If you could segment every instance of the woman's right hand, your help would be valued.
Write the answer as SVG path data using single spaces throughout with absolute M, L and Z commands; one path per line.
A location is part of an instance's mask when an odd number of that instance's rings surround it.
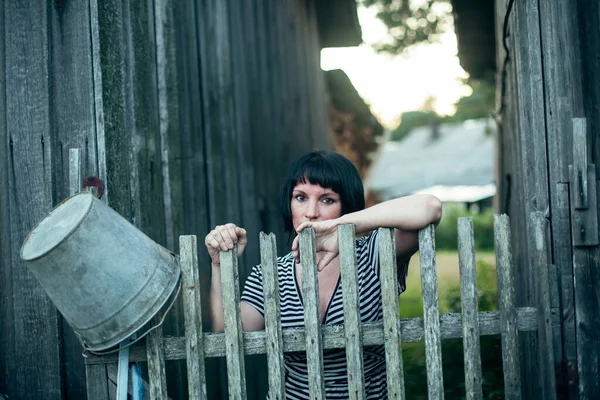
M 234 245 L 237 244 L 237 252 L 238 256 L 242 256 L 247 243 L 247 239 L 246 230 L 231 223 L 216 226 L 213 230 L 209 232 L 205 238 L 205 245 L 211 258 L 212 264 L 215 265 L 220 265 L 220 251 L 225 251 L 233 249 Z

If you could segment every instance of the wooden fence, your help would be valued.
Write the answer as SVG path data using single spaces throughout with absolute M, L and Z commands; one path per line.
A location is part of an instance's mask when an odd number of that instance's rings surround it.
M 393 229 L 379 228 L 383 321 L 379 323 L 360 324 L 358 307 L 354 225 L 343 225 L 338 228 L 345 325 L 325 326 L 320 323 L 314 232 L 309 229 L 300 234 L 300 247 L 306 328 L 282 329 L 280 321 L 275 235 L 260 233 L 260 244 L 265 303 L 265 331 L 243 332 L 239 305 L 240 295 L 236 249 L 221 253 L 221 262 L 225 327 L 225 333 L 202 333 L 197 241 L 195 236 L 180 236 L 180 245 L 185 323 L 185 337 L 163 337 L 160 328 L 148 334 L 146 346 L 133 347 L 130 352 L 130 361 L 148 361 L 150 399 L 167 399 L 164 360 L 187 359 L 189 399 L 206 399 L 205 357 L 227 357 L 229 399 L 246 399 L 244 355 L 266 353 L 268 358 L 269 394 L 271 399 L 285 399 L 283 352 L 306 351 L 311 399 L 325 399 L 322 353 L 324 349 L 346 348 L 349 391 L 352 399 L 364 399 L 362 346 L 385 345 L 389 399 L 405 399 L 401 343 L 425 341 L 428 394 L 429 399 L 444 399 L 441 344 L 442 339 L 463 337 L 466 399 L 482 399 L 480 336 L 501 334 L 505 393 L 505 399 L 521 399 L 521 379 L 518 331 L 538 331 L 541 399 L 556 399 L 553 363 L 552 336 L 546 243 L 547 221 L 542 213 L 534 212 L 531 216 L 535 232 L 537 263 L 534 267 L 538 280 L 536 288 L 537 303 L 531 307 L 516 307 L 511 247 L 510 221 L 507 215 L 494 216 L 494 224 L 498 285 L 498 311 L 478 312 L 473 225 L 471 218 L 460 218 L 458 222 L 458 240 L 462 313 L 439 314 L 434 235 L 434 226 L 419 231 L 423 318 L 400 319 Z M 116 363 L 118 355 L 87 356 L 86 365 Z

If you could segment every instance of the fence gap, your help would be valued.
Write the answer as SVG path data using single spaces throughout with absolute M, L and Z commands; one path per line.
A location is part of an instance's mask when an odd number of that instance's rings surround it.
M 348 383 L 348 388 L 350 399 L 355 400 L 361 400 L 365 398 L 364 376 L 362 347 L 362 333 L 360 315 L 360 307 L 358 293 L 358 287 L 357 264 L 355 246 L 355 226 L 351 224 L 346 224 L 338 226 L 338 237 L 341 272 L 344 316 L 344 325 L 346 344 L 346 352 Z
M 389 399 L 405 400 L 404 374 L 403 369 L 401 328 L 399 311 L 398 278 L 397 265 L 395 251 L 395 237 L 393 229 L 385 228 L 379 228 L 378 233 L 379 247 L 380 273 L 382 295 L 383 321 L 386 361 L 386 371 L 388 395 Z
M 226 357 L 227 365 L 229 399 L 233 400 L 246 400 L 246 383 L 245 379 L 244 350 L 240 302 L 239 275 L 237 255 L 237 244 L 232 251 L 220 251 L 221 275 L 223 299 Z
M 204 344 L 202 328 L 201 302 L 198 263 L 197 244 L 197 237 L 194 235 L 179 236 L 180 256 L 180 262 L 182 274 L 182 289 L 185 327 L 186 355 L 188 382 L 188 395 L 190 400 L 206 400 L 207 396 L 204 351 Z
M 302 294 L 304 306 L 304 313 L 306 340 L 306 346 L 307 362 L 310 397 L 312 399 L 320 400 L 325 398 L 323 355 L 323 350 L 321 333 L 320 310 L 317 269 L 315 234 L 313 228 L 309 228 L 302 231 L 299 238 L 301 267 L 302 271 Z
M 262 231 L 260 234 L 260 247 L 264 297 L 265 317 L 266 349 L 268 360 L 269 399 L 276 400 L 285 400 L 285 391 L 283 345 L 283 340 L 281 324 L 280 302 L 277 267 L 276 239 L 274 234 L 265 235 Z
M 510 228 L 510 218 L 506 215 L 494 215 L 494 229 L 499 303 L 500 323 L 502 347 L 505 394 L 506 400 L 521 399 L 520 364 L 518 346 L 517 315 L 515 305 L 514 275 L 512 261 L 511 235 Z
M 458 218 L 458 249 L 460 276 L 460 283 L 464 361 L 466 400 L 482 399 L 482 378 L 480 348 L 480 337 L 478 307 L 478 296 L 476 284 L 476 264 L 474 242 L 473 219 L 469 218 Z
M 443 400 L 444 396 L 440 331 L 438 293 L 435 256 L 434 227 L 433 224 L 419 231 L 419 247 L 422 291 L 423 302 L 426 358 L 428 397 L 431 400 L 436 399 Z

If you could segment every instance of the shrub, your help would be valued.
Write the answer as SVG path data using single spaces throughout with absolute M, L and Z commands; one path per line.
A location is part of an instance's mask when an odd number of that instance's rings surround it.
M 455 206 L 449 206 L 444 208 L 443 216 L 441 221 L 435 232 L 436 244 L 436 249 L 443 250 L 456 250 L 458 237 L 457 232 L 457 220 L 461 217 L 473 217 L 473 222 L 475 250 L 493 250 L 494 246 L 493 225 L 493 211 L 487 211 L 483 213 L 473 213 Z

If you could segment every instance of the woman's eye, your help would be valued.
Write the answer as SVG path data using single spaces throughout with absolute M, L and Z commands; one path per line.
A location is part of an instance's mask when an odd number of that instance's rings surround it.
M 298 201 L 302 201 L 306 198 L 302 195 L 296 195 L 295 198 Z
M 334 202 L 334 200 L 330 198 L 324 198 L 322 201 L 326 204 L 333 204 Z

